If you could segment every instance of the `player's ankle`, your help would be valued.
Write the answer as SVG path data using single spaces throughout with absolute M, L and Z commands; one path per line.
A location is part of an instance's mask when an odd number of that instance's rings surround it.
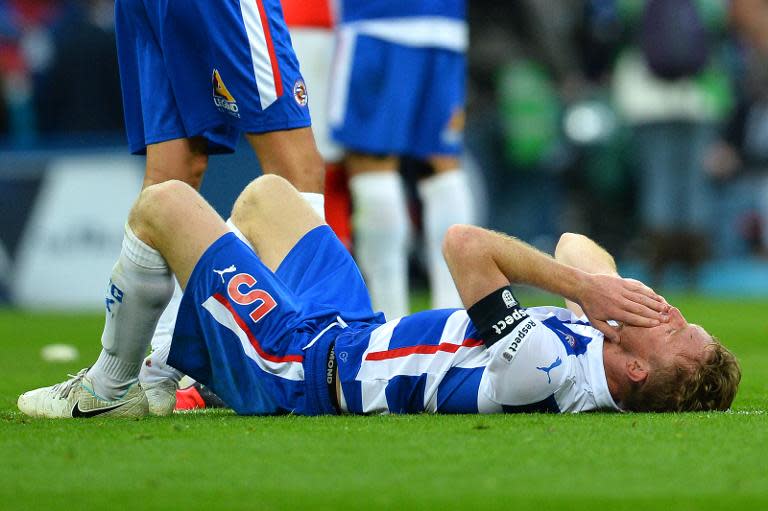
M 118 399 L 126 393 L 130 387 L 138 381 L 138 376 L 140 368 L 140 364 L 125 362 L 103 350 L 94 365 L 88 370 L 87 375 L 92 387 L 93 392 L 99 397 L 108 400 Z

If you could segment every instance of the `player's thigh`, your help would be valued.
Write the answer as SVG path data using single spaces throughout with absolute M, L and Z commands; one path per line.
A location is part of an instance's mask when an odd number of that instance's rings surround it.
M 180 180 L 198 190 L 208 163 L 208 156 L 206 152 L 207 142 L 203 137 L 191 137 L 171 140 L 148 145 L 147 150 L 146 170 L 143 187 L 171 180 Z
M 223 220 L 203 198 L 191 187 L 179 181 L 168 181 L 146 188 L 141 194 L 129 217 L 129 224 L 138 237 L 160 251 L 179 281 L 180 286 L 184 288 L 195 266 L 205 251 L 218 239 L 229 231 Z
M 256 153 L 262 168 L 265 174 L 276 174 L 288 180 L 298 189 L 305 192 L 323 193 L 324 185 L 324 163 L 317 149 L 311 127 L 273 131 L 261 133 L 247 133 L 246 137 Z
M 232 220 L 248 239 L 264 264 L 274 272 L 286 256 L 302 237 L 316 227 L 324 224 L 322 220 L 291 183 L 277 175 L 265 175 L 253 181 L 239 196 L 232 211 Z

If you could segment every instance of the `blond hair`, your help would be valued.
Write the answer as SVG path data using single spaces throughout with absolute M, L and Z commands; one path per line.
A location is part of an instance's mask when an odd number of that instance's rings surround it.
M 686 359 L 686 362 L 676 364 L 671 367 L 661 367 L 655 361 L 651 361 L 652 368 L 644 382 L 632 388 L 622 402 L 624 408 L 631 411 L 648 412 L 672 412 L 726 410 L 731 406 L 741 379 L 741 371 L 737 358 L 712 335 L 711 341 L 705 348 L 707 354 L 702 361 Z

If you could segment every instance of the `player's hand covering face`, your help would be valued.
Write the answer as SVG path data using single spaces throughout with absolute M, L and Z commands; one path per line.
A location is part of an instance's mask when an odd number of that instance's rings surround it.
M 653 328 L 640 330 L 628 329 L 622 333 L 621 342 L 624 349 L 647 360 L 654 356 L 665 366 L 671 366 L 674 362 L 676 357 L 682 356 L 688 360 L 701 361 L 706 357 L 705 347 L 712 343 L 712 338 L 701 326 L 688 323 L 676 307 L 671 307 L 669 313 L 669 321 Z
M 580 290 L 578 302 L 594 327 L 600 330 L 609 341 L 618 341 L 618 330 L 606 322 L 613 320 L 623 324 L 640 327 L 654 327 L 669 321 L 669 313 L 670 307 L 664 298 L 657 294 L 650 288 L 637 280 L 608 275 L 590 274 L 585 280 Z

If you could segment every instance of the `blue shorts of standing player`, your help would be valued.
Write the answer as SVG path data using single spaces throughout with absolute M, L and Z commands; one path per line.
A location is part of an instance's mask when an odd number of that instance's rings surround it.
M 355 25 L 339 29 L 338 47 L 333 76 L 330 121 L 334 140 L 349 150 L 363 153 L 387 155 L 394 154 L 426 159 L 436 155 L 460 156 L 463 149 L 462 138 L 465 92 L 466 59 L 463 52 L 449 48 L 410 46 L 357 31 Z
M 200 136 L 207 140 L 207 153 L 232 152 L 241 133 L 262 133 L 310 126 L 307 93 L 283 18 L 279 0 L 192 0 L 181 2 L 170 0 L 116 0 L 116 31 L 126 125 L 130 151 L 144 154 L 147 145 L 170 140 Z

